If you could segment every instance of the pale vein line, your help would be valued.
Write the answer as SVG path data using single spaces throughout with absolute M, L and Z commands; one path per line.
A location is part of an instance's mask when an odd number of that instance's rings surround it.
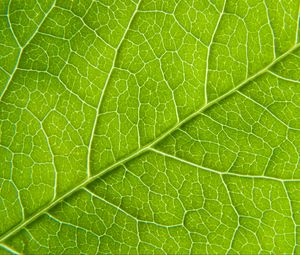
M 91 175 L 91 170 L 90 161 L 92 145 L 94 135 L 99 117 L 100 110 L 104 96 L 106 89 L 108 84 L 111 79 L 113 70 L 114 70 L 115 64 L 118 54 L 118 52 L 126 36 L 135 17 L 138 10 L 140 4 L 142 0 L 140 0 L 136 6 L 135 10 L 131 16 L 131 19 L 130 19 L 127 27 L 123 34 L 123 35 L 115 51 L 115 54 L 112 62 L 112 66 L 109 72 L 103 88 L 100 97 L 97 107 L 96 115 L 91 134 L 90 140 L 88 146 L 87 165 L 87 177 L 88 179 Z
M 297 23 L 296 32 L 295 43 L 298 43 L 299 41 L 299 27 L 300 23 L 299 25 L 300 21 L 300 0 L 298 6 L 298 11 L 297 15 L 296 19 L 297 17 Z
M 5 87 L 0 96 L 0 101 L 1 101 L 9 86 L 9 84 L 10 84 L 19 64 L 21 57 L 22 50 L 19 50 L 17 62 L 11 74 L 10 73 L 10 77 L 9 79 L 5 85 Z
M 293 208 L 291 201 L 292 201 L 289 195 L 286 185 L 283 183 L 282 185 L 288 199 L 290 210 L 292 220 L 294 224 L 294 232 L 295 244 L 293 252 L 293 254 L 296 254 L 295 251 L 297 247 L 297 224 L 295 220 Z
M 227 192 L 230 203 L 231 204 L 234 211 L 237 217 L 237 225 L 232 236 L 230 244 L 226 252 L 226 255 L 228 255 L 233 246 L 233 243 L 235 239 L 235 237 L 241 225 L 240 224 L 240 217 L 241 217 L 238 212 L 235 206 L 234 205 L 233 200 L 232 200 L 230 192 L 226 183 L 223 177 L 223 175 L 221 175 L 221 179 L 224 186 Z
M 45 14 L 45 15 L 42 19 L 38 25 L 36 29 L 31 36 L 24 45 L 25 46 L 21 46 L 12 28 L 9 16 L 9 7 L 8 10 L 8 15 L 9 23 L 11 30 L 12 33 L 19 47 L 19 52 L 16 65 L 15 66 L 11 74 L 9 79 L 6 84 L 5 87 L 0 96 L 0 101 L 1 101 L 9 86 L 14 76 L 14 75 L 18 69 L 18 68 L 22 55 L 24 49 L 30 42 L 37 33 L 44 21 L 47 17 L 55 5 L 56 3 L 56 1 L 54 1 L 52 5 L 51 5 L 49 9 Z M 9 6 L 10 8 L 10 3 Z
M 215 36 L 216 33 L 218 29 L 222 16 L 223 16 L 227 0 L 224 0 L 223 6 L 216 25 L 212 35 L 211 40 L 208 46 L 206 62 L 206 71 L 205 75 L 204 88 L 205 104 L 207 104 L 208 100 L 207 92 L 208 78 L 209 59 L 211 52 L 211 47 L 213 43 Z
M 62 80 L 61 79 L 59 75 L 55 75 L 46 71 L 42 71 L 30 69 L 18 68 L 18 70 L 23 71 L 27 73 L 32 73 L 30 72 L 38 73 L 42 73 L 48 75 L 49 77 L 54 79 L 58 81 L 64 89 L 81 102 L 82 104 L 87 106 L 93 109 L 94 110 L 96 110 L 96 107 L 91 104 L 90 103 L 85 101 L 81 96 L 77 94 L 70 89 L 68 87 L 66 83 Z
M 273 46 L 273 59 L 277 58 L 276 57 L 276 46 L 275 37 L 276 39 L 275 34 L 273 28 L 271 24 L 271 21 L 269 11 L 268 4 L 267 6 L 266 0 L 263 0 L 263 2 L 265 6 L 268 22 L 271 32 L 272 36 Z
M 248 48 L 249 44 L 249 31 L 245 21 L 242 18 L 242 21 L 245 27 L 246 31 L 246 46 L 245 44 L 246 52 L 246 62 L 247 60 L 246 65 L 246 77 L 248 77 L 249 73 L 249 46 Z
M 14 38 L 19 48 L 23 48 L 22 47 L 20 44 L 18 39 L 15 34 L 11 24 L 13 23 L 11 23 L 10 14 L 10 8 L 12 0 L 10 0 L 8 6 L 7 11 L 7 15 L 9 26 L 13 35 Z
M 49 213 L 44 214 L 46 215 L 52 220 L 56 222 L 61 225 L 65 225 L 76 229 L 77 230 L 81 230 L 83 231 L 91 234 L 98 238 L 98 242 L 100 236 L 96 233 L 91 230 L 85 228 L 80 226 L 77 226 L 69 222 L 64 221 L 57 218 L 51 214 Z
M 56 3 L 56 0 L 54 0 L 54 1 L 47 12 L 45 14 L 44 12 L 44 17 L 42 19 L 39 23 L 38 25 L 31 36 L 29 38 L 26 43 L 22 46 L 23 49 L 29 44 L 35 35 L 36 35 L 40 28 L 43 23 L 48 16 L 50 12 L 51 12 L 54 7 Z
M 86 188 L 81 188 L 84 190 L 92 196 L 110 206 L 114 208 L 118 211 L 120 211 L 126 215 L 130 218 L 131 218 L 136 221 L 136 223 L 149 223 L 160 227 L 167 228 L 182 227 L 183 225 L 184 224 L 166 225 L 157 223 L 153 221 L 148 221 L 142 220 L 131 214 L 127 212 L 123 209 L 120 207 L 110 202 L 96 194 L 90 190 Z
M 280 61 L 299 47 L 300 42 L 280 56 L 264 68 L 255 74 L 249 77 L 238 85 L 224 94 L 218 98 L 211 101 L 203 107 L 198 110 L 187 117 L 164 133 L 157 137 L 157 139 L 153 141 L 126 157 L 121 159 L 117 162 L 103 170 L 99 173 L 87 179 L 72 189 L 68 192 L 64 194 L 59 198 L 41 209 L 40 211 L 33 215 L 25 221 L 18 225 L 12 228 L 2 235 L 0 237 L 0 242 L 15 234 L 21 229 L 42 215 L 48 210 L 75 192 L 84 187 L 95 180 L 119 166 L 132 159 L 140 155 L 151 148 L 153 146 L 161 141 L 171 133 L 177 129 L 181 126 L 197 116 L 212 106 L 236 92 L 240 88 L 249 82 L 263 74 L 270 68 L 278 62 Z
M 276 73 L 269 70 L 268 69 L 268 73 L 269 73 L 282 80 L 285 80 L 286 81 L 300 84 L 300 81 L 299 80 L 295 80 L 293 79 L 287 78 Z
M 264 179 L 281 182 L 281 183 L 288 182 L 300 181 L 300 179 L 282 179 L 274 177 L 267 176 L 251 175 L 244 175 L 236 173 L 230 172 L 223 172 L 197 164 L 178 157 L 164 152 L 153 148 L 150 148 L 149 150 L 161 155 L 165 157 L 171 158 L 175 160 L 194 167 L 222 176 L 226 175 L 231 176 L 235 176 L 241 178 L 263 179 Z
M 115 50 L 115 48 L 107 42 L 100 36 L 97 33 L 94 28 L 93 28 L 86 23 L 84 19 L 85 17 L 85 16 L 87 14 L 88 10 L 86 11 L 86 14 L 84 14 L 84 16 L 79 16 L 71 10 L 65 8 L 61 6 L 56 6 L 56 8 L 62 10 L 66 11 L 70 13 L 76 17 L 80 19 L 84 26 L 90 30 L 88 31 L 90 31 L 102 42 L 111 49 Z M 88 8 L 89 10 L 93 4 L 93 2 L 90 7 Z M 56 38 L 60 38 L 60 39 L 62 38 L 58 37 Z
M 138 89 L 138 94 L 137 99 L 138 97 L 138 103 L 137 118 L 137 122 L 136 126 L 138 139 L 138 146 L 140 149 L 141 145 L 141 137 L 140 133 L 141 133 L 139 126 L 140 128 L 141 117 L 140 119 L 141 111 L 141 88 L 138 84 L 138 81 L 135 75 L 134 74 L 134 78 L 136 82 Z
M 1 243 L 0 246 L 1 247 L 7 251 L 13 254 L 22 254 L 20 253 L 12 248 L 13 247 L 10 247 L 7 245 L 3 243 Z
M 178 25 L 184 32 L 192 37 L 198 42 L 202 45 L 207 48 L 208 46 L 203 42 L 202 42 L 201 38 L 196 36 L 192 31 L 190 31 L 182 25 L 180 21 L 177 18 L 174 10 L 174 14 L 173 12 L 169 12 L 158 10 L 138 10 L 139 13 L 149 13 L 154 14 L 158 13 L 166 15 L 171 15 L 174 19 L 174 20 Z
M 129 213 L 128 213 L 118 206 L 114 204 L 113 204 L 110 202 L 99 196 L 90 190 L 84 187 L 84 188 L 81 189 L 85 191 L 93 197 L 105 203 L 106 204 L 107 204 L 120 211 L 130 218 L 131 218 L 136 221 L 140 220 L 138 219 L 134 216 Z
M 50 153 L 52 165 L 53 167 L 53 175 L 54 179 L 53 184 L 53 196 L 52 201 L 55 200 L 55 199 L 57 195 L 57 177 L 58 173 L 55 162 L 55 155 L 53 151 L 49 141 L 49 137 L 46 132 L 43 125 L 43 121 L 39 120 L 39 118 L 35 116 L 35 115 L 31 110 L 27 109 L 25 110 L 38 122 L 40 126 L 40 130 L 41 130 L 44 137 L 47 142 L 47 146 Z M 24 211 L 24 208 L 21 209 Z M 25 218 L 23 215 L 23 219 Z M 24 215 L 24 212 L 23 213 Z
M 11 74 L 7 71 L 1 66 L 0 67 L 0 68 L 6 75 L 10 77 Z
M 283 125 L 288 129 L 294 130 L 296 131 L 300 131 L 300 129 L 299 128 L 295 128 L 291 127 L 286 123 L 278 117 L 270 110 L 266 107 L 250 97 L 239 91 L 236 92 L 239 94 L 243 97 L 250 101 L 261 108 L 265 111 L 267 112 L 279 122 Z
M 177 124 L 180 120 L 179 114 L 178 112 L 178 108 L 176 100 L 174 93 L 175 90 L 172 89 L 168 80 L 166 77 L 164 70 L 163 72 L 162 62 L 161 60 L 164 55 L 159 59 L 160 70 L 162 75 L 164 79 L 164 81 L 167 87 L 172 95 L 172 101 L 174 106 L 176 118 L 176 120 Z M 139 130 L 139 127 L 138 128 Z

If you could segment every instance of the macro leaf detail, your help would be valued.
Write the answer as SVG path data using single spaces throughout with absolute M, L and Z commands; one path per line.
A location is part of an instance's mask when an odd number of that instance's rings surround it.
M 299 0 L 192 0 L 91 0 L 85 1 L 45 0 L 3 0 L 0 4 L 0 254 L 287 254 L 299 254 L 300 196 L 300 83 Z

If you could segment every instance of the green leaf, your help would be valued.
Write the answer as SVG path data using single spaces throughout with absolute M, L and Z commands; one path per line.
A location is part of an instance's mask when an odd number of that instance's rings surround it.
M 7 254 L 261 254 L 300 254 L 300 95 L 299 0 L 114 0 L 41 1 L 1 0 L 0 8 L 0 254 Z

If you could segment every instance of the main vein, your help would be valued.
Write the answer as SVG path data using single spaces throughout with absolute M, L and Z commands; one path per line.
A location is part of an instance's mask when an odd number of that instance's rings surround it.
M 0 242 L 1 242 L 15 234 L 24 227 L 35 220 L 40 216 L 68 197 L 75 193 L 88 184 L 92 182 L 119 166 L 133 159 L 148 150 L 163 139 L 181 126 L 197 116 L 201 113 L 217 103 L 235 93 L 235 92 L 246 84 L 260 76 L 269 70 L 273 66 L 298 48 L 300 47 L 300 43 L 296 43 L 293 47 L 283 54 L 276 59 L 264 68 L 255 74 L 249 77 L 234 88 L 230 90 L 221 96 L 211 101 L 198 110 L 179 122 L 167 131 L 159 136 L 154 140 L 126 157 L 123 158 L 114 164 L 108 167 L 99 173 L 87 179 L 54 201 L 43 208 L 38 212 L 20 224 L 11 229 L 4 234 L 0 238 Z

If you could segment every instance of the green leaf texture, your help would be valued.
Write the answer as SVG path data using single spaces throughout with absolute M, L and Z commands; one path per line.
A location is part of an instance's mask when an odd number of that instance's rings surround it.
M 0 254 L 25 254 L 300 254 L 300 79 L 299 0 L 39 0 L 1 0 L 0 5 Z

